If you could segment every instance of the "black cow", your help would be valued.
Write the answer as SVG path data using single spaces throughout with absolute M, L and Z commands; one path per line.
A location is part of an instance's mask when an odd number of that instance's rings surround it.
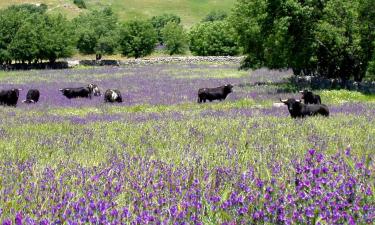
M 117 102 L 121 103 L 122 101 L 122 97 L 120 91 L 115 89 L 110 89 L 106 90 L 106 91 L 104 95 L 104 98 L 105 102 L 111 102 L 109 103 Z
M 329 115 L 329 110 L 327 106 L 323 104 L 304 104 L 299 100 L 293 99 L 295 98 L 289 98 L 291 99 L 283 100 L 281 99 L 279 100 L 289 107 L 288 108 L 290 114 L 292 118 L 298 118 L 298 117 L 302 118 L 306 116 L 311 116 L 320 115 L 328 117 Z
M 93 91 L 90 87 L 80 87 L 76 88 L 69 88 L 59 89 L 63 94 L 65 96 L 69 99 L 74 98 L 78 98 L 80 97 L 85 98 L 89 98 L 91 99 Z
M 214 88 L 202 88 L 198 90 L 198 103 L 205 102 L 207 101 L 205 100 L 209 100 L 210 102 L 214 100 L 218 100 L 220 101 L 224 100 L 227 96 L 229 94 L 232 92 L 233 85 L 229 84 L 226 85 Z
M 317 95 L 313 94 L 313 92 L 306 90 L 300 91 L 301 95 L 302 93 L 302 98 L 300 99 L 303 99 L 305 104 L 321 104 L 321 99 L 319 95 Z
M 1 90 L 0 93 L 0 105 L 5 105 L 12 106 L 16 107 L 18 101 L 19 95 L 19 91 L 23 90 L 21 89 L 10 89 L 6 90 Z
M 94 96 L 101 96 L 101 94 L 100 90 L 97 85 L 93 84 L 89 84 L 88 86 L 92 91 Z
M 37 103 L 39 99 L 40 95 L 40 94 L 39 90 L 35 89 L 31 89 L 27 92 L 26 99 L 26 100 L 21 101 L 24 103 Z

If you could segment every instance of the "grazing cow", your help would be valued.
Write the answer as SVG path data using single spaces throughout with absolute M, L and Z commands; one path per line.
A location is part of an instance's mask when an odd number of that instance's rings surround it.
M 10 89 L 6 90 L 1 90 L 0 93 L 0 105 L 5 105 L 12 106 L 16 107 L 18 101 L 19 95 L 19 91 L 23 90 L 21 89 Z
M 27 94 L 26 96 L 26 100 L 21 101 L 24 103 L 37 103 L 39 99 L 40 95 L 40 94 L 39 90 L 35 89 L 30 89 Z
M 205 100 L 209 100 L 210 102 L 214 100 L 218 100 L 220 101 L 224 100 L 227 96 L 229 94 L 232 92 L 233 85 L 229 84 L 226 85 L 214 88 L 202 88 L 198 90 L 198 103 L 205 102 L 207 101 Z
M 298 117 L 302 118 L 306 116 L 311 116 L 320 115 L 328 117 L 329 115 L 329 110 L 327 106 L 323 104 L 304 104 L 299 100 L 293 99 L 295 98 L 289 98 L 291 99 L 283 100 L 281 99 L 279 100 L 289 107 L 288 108 L 290 114 L 292 118 L 298 118 Z
M 78 98 L 80 97 L 85 98 L 83 97 L 87 98 L 87 97 L 91 99 L 93 90 L 89 87 L 80 87 L 76 88 L 69 88 L 59 89 L 59 91 L 61 91 L 63 95 L 67 97 L 69 99 L 74 98 Z
M 100 90 L 97 85 L 93 84 L 89 84 L 88 86 L 92 91 L 94 96 L 101 96 L 101 94 Z
M 313 92 L 306 90 L 300 91 L 301 95 L 302 93 L 302 98 L 300 98 L 304 100 L 304 104 L 321 104 L 321 99 L 319 95 L 316 95 L 312 93 Z
M 105 102 L 111 102 L 109 103 L 117 102 L 121 103 L 122 101 L 122 97 L 120 91 L 115 89 L 110 89 L 106 90 L 106 91 L 104 95 L 104 98 Z

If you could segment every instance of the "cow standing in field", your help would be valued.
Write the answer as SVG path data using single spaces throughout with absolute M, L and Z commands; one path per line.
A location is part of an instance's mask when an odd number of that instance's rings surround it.
M 290 114 L 292 118 L 302 118 L 306 116 L 311 116 L 320 115 L 328 117 L 329 115 L 329 110 L 327 106 L 323 104 L 309 104 L 307 105 L 300 102 L 302 101 L 292 98 L 284 100 L 281 99 L 279 100 L 289 107 L 288 108 Z
M 79 87 L 77 88 L 67 88 L 59 89 L 59 91 L 61 91 L 63 95 L 69 99 L 74 98 L 80 98 L 78 97 L 85 98 L 89 98 L 91 99 L 93 91 L 90 87 Z
M 16 107 L 18 101 L 19 95 L 19 91 L 23 90 L 21 89 L 10 89 L 6 90 L 1 90 L 0 93 L 0 105 L 5 105 L 12 106 Z
M 101 96 L 101 93 L 99 87 L 95 84 L 90 84 L 87 86 L 91 89 L 94 96 Z
M 27 94 L 26 96 L 26 100 L 21 101 L 24 103 L 37 103 L 39 99 L 40 95 L 40 94 L 39 90 L 35 89 L 30 89 Z
M 110 89 L 106 90 L 106 91 L 104 95 L 104 101 L 107 102 L 114 103 L 112 102 L 117 102 L 121 103 L 122 101 L 122 97 L 120 91 L 115 89 Z
M 302 98 L 300 98 L 304 100 L 304 104 L 321 104 L 321 99 L 319 95 L 318 95 L 313 94 L 313 92 L 306 90 L 300 91 L 301 95 L 302 93 Z
M 232 91 L 233 85 L 229 84 L 226 85 L 214 88 L 202 88 L 198 90 L 198 103 L 206 102 L 206 100 L 209 100 L 210 102 L 214 100 L 218 100 L 221 101 L 225 99 L 226 99 L 227 95 L 231 93 Z

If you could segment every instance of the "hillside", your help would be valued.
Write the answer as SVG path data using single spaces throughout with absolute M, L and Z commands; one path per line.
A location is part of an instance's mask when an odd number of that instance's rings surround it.
M 230 11 L 236 0 L 86 0 L 86 2 L 88 9 L 95 9 L 107 6 L 111 6 L 119 16 L 121 20 L 126 20 L 138 18 L 148 18 L 154 15 L 158 15 L 164 13 L 173 13 L 180 16 L 184 25 L 189 26 L 199 21 L 209 12 L 213 10 L 221 10 Z M 77 16 L 80 12 L 85 11 L 78 8 L 73 4 L 73 0 L 13 0 L 9 1 L 5 0 L 0 0 L 0 8 L 3 8 L 13 4 L 30 3 L 38 4 L 39 3 L 44 3 L 48 5 L 50 12 L 62 12 L 70 18 Z

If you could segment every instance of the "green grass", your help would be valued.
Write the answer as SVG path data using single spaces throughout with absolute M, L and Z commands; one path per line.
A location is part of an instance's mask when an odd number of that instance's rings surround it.
M 118 14 L 121 21 L 136 19 L 140 19 L 149 18 L 155 15 L 159 15 L 165 13 L 171 13 L 181 16 L 183 24 L 189 27 L 198 22 L 212 10 L 219 10 L 230 11 L 236 0 L 100 0 L 85 0 L 88 9 L 99 9 L 110 5 L 117 14 Z M 70 18 L 77 16 L 81 12 L 87 11 L 80 9 L 73 4 L 73 0 L 45 0 L 41 1 L 31 0 L 16 0 L 10 1 L 0 0 L 0 7 L 6 7 L 12 4 L 31 3 L 46 3 L 51 11 L 49 12 L 57 13 L 62 12 Z
M 375 102 L 375 95 L 368 95 L 358 92 L 354 91 L 342 90 L 324 90 L 320 92 L 321 97 L 327 100 L 328 103 L 335 104 L 341 104 L 347 102 Z

